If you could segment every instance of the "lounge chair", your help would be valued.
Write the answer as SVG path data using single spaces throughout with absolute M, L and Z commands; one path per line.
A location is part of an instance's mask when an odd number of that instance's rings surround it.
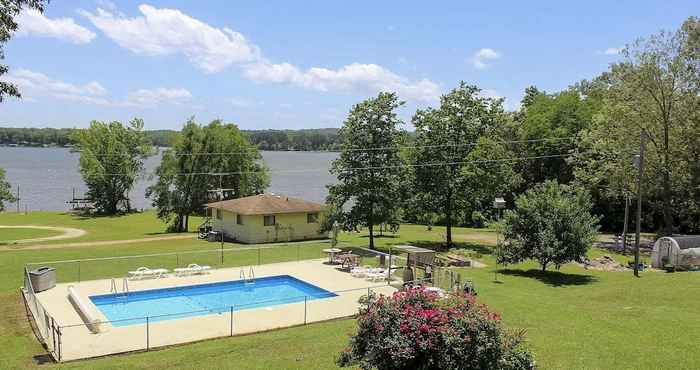
M 362 267 L 355 267 L 350 270 L 350 272 L 351 276 L 359 278 L 364 278 L 369 270 L 370 270 L 370 266 L 366 266 Z
M 387 278 L 387 274 L 385 270 L 381 268 L 374 268 L 369 270 L 366 274 L 366 279 L 373 282 L 385 280 Z
M 186 276 L 198 274 L 203 274 L 207 273 L 212 267 L 205 265 L 200 266 L 200 265 L 193 263 L 184 268 L 178 268 L 174 269 L 176 276 Z
M 167 274 L 169 270 L 163 268 L 155 269 L 151 269 L 147 267 L 140 267 L 133 271 L 128 271 L 128 278 L 134 280 L 138 279 L 151 278 L 158 278 L 162 277 Z

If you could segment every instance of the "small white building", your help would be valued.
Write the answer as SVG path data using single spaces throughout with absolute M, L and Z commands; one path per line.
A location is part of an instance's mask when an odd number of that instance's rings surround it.
M 242 198 L 221 201 L 207 204 L 208 212 L 211 216 L 212 229 L 216 231 L 222 231 L 227 238 L 244 243 L 257 243 L 280 242 L 306 240 L 327 238 L 327 234 L 320 231 L 324 216 L 322 204 L 277 194 L 261 194 Z
M 652 251 L 651 262 L 653 268 L 663 268 L 667 265 L 671 265 L 676 268 L 689 269 L 700 267 L 700 235 L 692 236 L 679 236 L 661 237 L 655 243 Z

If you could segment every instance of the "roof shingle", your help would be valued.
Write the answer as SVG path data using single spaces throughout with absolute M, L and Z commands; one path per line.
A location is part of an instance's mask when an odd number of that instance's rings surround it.
M 260 194 L 247 197 L 210 203 L 206 205 L 209 208 L 220 209 L 243 215 L 265 215 L 272 214 L 293 213 L 320 212 L 323 208 L 322 204 L 276 194 Z

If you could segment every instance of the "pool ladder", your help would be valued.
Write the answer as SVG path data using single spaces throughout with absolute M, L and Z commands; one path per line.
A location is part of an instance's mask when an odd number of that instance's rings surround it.
M 239 278 L 245 282 L 246 283 L 252 283 L 255 278 L 254 268 L 251 265 L 249 271 L 247 278 L 245 272 L 245 271 L 243 267 L 241 267 L 239 275 Z
M 113 277 L 111 280 L 110 289 L 110 293 L 118 293 L 117 285 L 115 280 Z M 122 282 L 122 291 L 123 293 L 127 293 L 129 292 L 128 279 L 124 278 Z

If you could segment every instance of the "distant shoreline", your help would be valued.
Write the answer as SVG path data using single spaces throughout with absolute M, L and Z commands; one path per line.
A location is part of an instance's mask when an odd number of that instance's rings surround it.
M 318 129 L 281 130 L 241 130 L 251 144 L 257 146 L 259 150 L 268 151 L 298 151 L 303 152 L 326 151 L 338 151 L 341 146 L 337 128 L 320 128 Z M 70 148 L 74 146 L 73 133 L 83 129 L 26 128 L 0 127 L 0 146 L 11 147 Z M 171 147 L 178 136 L 179 131 L 173 130 L 144 130 L 145 137 L 156 147 Z
M 59 148 L 62 149 L 71 149 L 75 146 L 61 146 L 57 145 L 37 144 L 36 145 L 32 144 L 21 145 L 19 144 L 8 144 L 0 143 L 0 147 L 7 148 L 26 148 L 49 149 Z M 261 151 L 270 152 L 294 152 L 317 153 L 339 153 L 341 150 L 305 150 L 283 149 L 265 149 L 257 148 Z M 161 150 L 169 149 L 171 147 L 159 147 L 160 151 Z

